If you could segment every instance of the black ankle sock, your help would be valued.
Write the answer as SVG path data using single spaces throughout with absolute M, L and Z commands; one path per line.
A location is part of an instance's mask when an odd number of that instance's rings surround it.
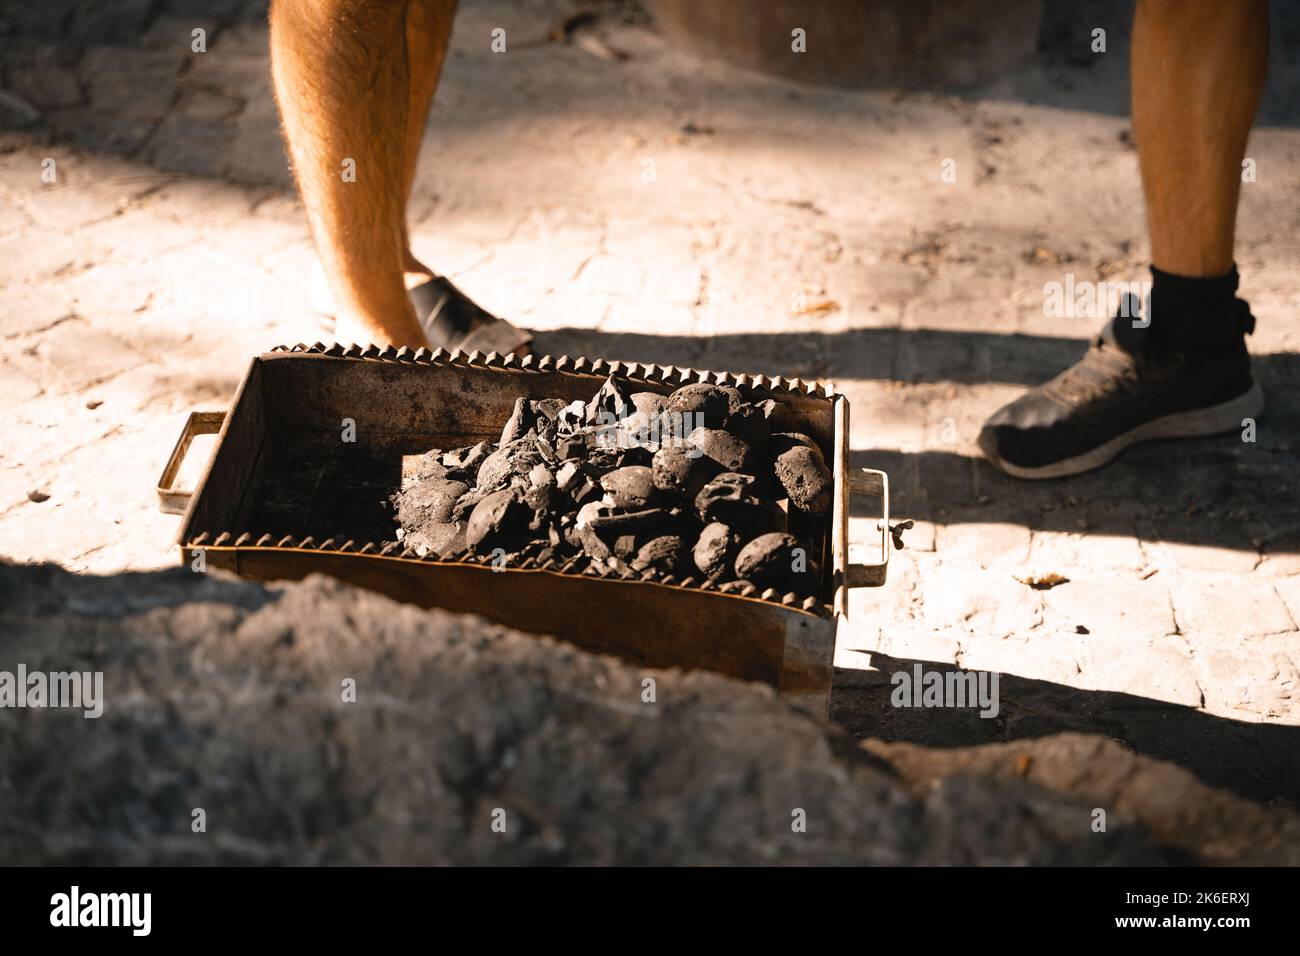
M 1210 351 L 1241 344 L 1243 335 L 1253 330 L 1254 320 L 1246 303 L 1235 296 L 1240 278 L 1235 266 L 1224 275 L 1212 277 L 1188 277 L 1169 273 L 1152 266 L 1151 271 L 1153 278 L 1150 301 L 1151 341 L 1155 347 L 1181 350 Z

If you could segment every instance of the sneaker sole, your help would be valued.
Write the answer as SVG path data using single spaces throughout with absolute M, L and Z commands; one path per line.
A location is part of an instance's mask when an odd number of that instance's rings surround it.
M 1144 441 L 1161 439 L 1203 437 L 1239 429 L 1243 418 L 1256 418 L 1264 408 L 1264 395 L 1258 383 L 1253 383 L 1248 391 L 1227 402 L 1197 410 L 1170 415 L 1144 423 L 1081 455 L 1037 467 L 1018 466 L 1005 461 L 991 448 L 980 445 L 987 459 L 1002 471 L 1014 477 L 1033 480 L 1065 477 L 1090 471 L 1105 465 L 1131 445 Z

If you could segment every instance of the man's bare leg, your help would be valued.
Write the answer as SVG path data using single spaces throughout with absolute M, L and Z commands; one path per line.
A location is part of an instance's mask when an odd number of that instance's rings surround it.
M 1132 48 L 1132 111 L 1146 201 L 1153 259 L 1150 306 L 1140 322 L 1125 310 L 1111 321 L 1078 363 L 994 413 L 982 428 L 978 442 L 986 457 L 1005 472 L 1023 478 L 1057 478 L 1100 467 L 1136 441 L 1215 434 L 1238 429 L 1261 412 L 1265 399 L 1253 376 L 1244 338 L 1255 325 L 1247 304 L 1236 296 L 1238 278 L 1233 262 L 1235 220 L 1247 137 L 1262 94 L 1268 48 L 1267 0 L 1138 0 Z
M 1267 0 L 1139 0 L 1134 20 L 1131 63 L 1132 119 L 1145 194 L 1153 265 L 1166 272 L 1187 277 L 1221 276 L 1232 268 L 1236 214 L 1247 138 L 1262 96 L 1267 68 L 1269 33 Z
M 450 38 L 457 0 L 414 0 L 407 10 L 407 49 L 411 51 L 410 66 L 411 71 L 403 168 L 403 205 L 409 204 L 423 133 L 433 98 L 438 84 Z M 405 218 L 403 218 L 403 263 L 406 287 L 410 288 L 432 277 L 434 273 L 413 255 Z
M 275 0 L 271 12 L 272 72 L 294 169 L 319 254 L 335 300 L 338 341 L 372 341 L 417 347 L 427 344 L 406 294 L 406 269 L 424 270 L 409 253 L 404 211 L 425 116 L 437 81 L 455 7 L 454 0 Z M 348 159 L 355 163 L 355 182 L 344 178 Z M 413 50 L 410 43 L 427 41 L 428 49 Z

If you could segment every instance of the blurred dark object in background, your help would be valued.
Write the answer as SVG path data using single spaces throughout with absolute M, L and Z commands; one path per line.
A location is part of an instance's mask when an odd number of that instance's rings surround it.
M 697 54 L 808 83 L 850 87 L 955 87 L 976 85 L 1023 66 L 1036 54 L 1043 0 L 741 0 L 646 0 L 646 5 L 664 36 Z

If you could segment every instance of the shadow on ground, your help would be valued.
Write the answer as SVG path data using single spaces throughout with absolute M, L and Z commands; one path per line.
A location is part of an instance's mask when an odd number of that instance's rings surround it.
M 1105 469 L 1066 479 L 1030 483 L 1006 477 L 977 456 L 969 443 L 950 450 L 905 451 L 867 447 L 857 427 L 850 464 L 889 472 L 897 514 L 941 523 L 1016 523 L 1039 530 L 1127 536 L 1269 554 L 1300 554 L 1300 510 L 1294 502 L 1294 476 L 1300 467 L 1300 448 L 1290 443 L 1300 426 L 1300 356 L 1289 352 L 1255 356 L 1255 369 L 1270 401 L 1252 444 L 1231 435 L 1173 443 L 1156 442 L 1134 447 Z M 995 383 L 1027 386 L 1041 382 L 1075 360 L 1086 346 L 1079 340 L 1059 337 L 928 330 L 871 329 L 835 334 L 808 333 L 717 335 L 707 338 L 616 333 L 568 328 L 539 333 L 534 351 L 759 374 L 791 374 L 792 357 L 815 351 L 826 361 L 800 374 L 831 377 L 849 395 L 853 421 L 886 422 L 901 409 L 886 396 L 875 405 L 853 393 L 858 383 L 876 381 L 926 385 Z M 992 412 L 1001 399 L 995 399 L 979 416 Z
M 1210 786 L 1226 789 L 1263 802 L 1300 803 L 1300 727 L 1238 722 L 1177 705 L 1121 693 L 1082 690 L 1049 682 L 1002 674 L 999 679 L 999 711 L 995 717 L 981 718 L 977 708 L 897 708 L 891 705 L 891 675 L 901 671 L 912 675 L 917 664 L 926 672 L 957 672 L 952 664 L 896 658 L 873 652 L 870 656 L 873 670 L 836 669 L 831 718 L 858 736 L 944 748 L 966 747 L 1039 738 L 1069 732 L 1095 734 L 1120 742 L 1140 754 L 1179 765 Z
M 1295 865 L 1300 847 L 1300 817 L 1288 807 L 1269 807 L 1203 786 L 1180 768 L 1136 755 L 1102 738 L 1068 734 L 998 747 L 937 749 L 851 737 L 785 705 L 767 688 L 699 672 L 653 671 L 664 703 L 642 699 L 646 669 L 499 627 L 479 618 L 418 610 L 320 576 L 270 590 L 257 583 L 183 571 L 90 578 L 49 566 L 12 566 L 0 560 L 0 665 L 24 662 L 29 672 L 100 672 L 101 719 L 84 719 L 80 707 L 0 708 L 0 859 L 19 865 L 433 865 L 624 864 L 1144 865 L 1201 862 Z M 197 803 L 210 815 L 211 833 L 195 841 L 187 829 Z M 488 823 L 508 813 L 511 837 L 504 840 Z M 816 825 L 793 832 L 792 806 Z M 1094 833 L 1096 807 L 1106 808 L 1109 826 Z M 344 674 L 355 696 L 339 695 Z
M 143 159 L 158 168 L 291 188 L 267 80 L 266 0 L 216 0 L 202 5 L 202 19 L 188 0 L 94 6 L 74 0 L 53 0 L 49 3 L 0 6 L 8 47 L 0 61 L 0 76 L 6 87 L 29 95 L 46 114 L 39 122 L 53 141 L 103 153 Z M 678 102 L 682 80 L 670 70 L 652 80 L 653 88 L 633 93 L 618 62 L 599 62 L 547 40 L 548 30 L 584 4 L 557 2 L 496 8 L 463 2 L 443 84 L 471 99 L 483 92 L 478 79 L 491 62 L 492 92 L 437 122 L 456 135 L 487 133 L 553 115 L 624 119 L 629 101 Z M 982 87 L 959 91 L 963 101 L 1013 101 L 1028 105 L 1114 116 L 1129 114 L 1128 67 L 1132 0 L 1090 0 L 1080 3 L 1045 2 L 1036 58 L 1030 65 Z M 742 127 L 757 146 L 766 137 L 788 137 L 790 126 L 829 115 L 874 117 L 880 107 L 857 91 L 805 86 L 702 62 L 690 75 L 691 102 L 722 103 L 729 112 L 752 119 Z M 1300 71 L 1292 54 L 1300 40 L 1300 9 L 1275 1 L 1270 78 L 1258 119 L 1259 126 L 1293 126 L 1300 121 Z M 168 72 L 168 44 L 179 37 L 188 53 L 190 25 L 197 20 L 208 28 L 214 69 L 198 72 L 183 58 Z M 126 84 L 125 105 L 108 111 L 87 92 L 103 74 L 138 72 L 147 82 Z M 496 57 L 486 46 L 464 42 L 486 22 L 527 40 L 509 57 Z M 0 108 L 0 128 L 31 127 L 30 107 L 12 116 Z M 95 58 L 99 52 L 147 51 L 145 60 L 123 64 L 121 56 Z M 536 87 L 542 74 L 547 97 L 512 95 L 519 89 Z M 602 11 L 603 23 L 615 25 L 623 19 L 616 4 Z M 1107 50 L 1092 51 L 1093 30 L 1106 30 Z M 938 97 L 944 90 L 897 91 L 898 97 Z M 239 34 L 238 40 L 221 40 L 227 31 Z M 185 102 L 196 93 L 204 107 Z

